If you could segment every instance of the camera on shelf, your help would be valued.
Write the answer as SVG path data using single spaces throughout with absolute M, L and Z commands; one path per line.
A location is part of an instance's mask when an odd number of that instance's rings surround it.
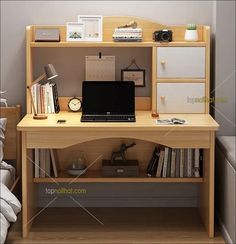
M 171 30 L 163 29 L 164 30 L 155 31 L 153 34 L 153 40 L 157 42 L 171 42 L 172 40 L 172 32 Z

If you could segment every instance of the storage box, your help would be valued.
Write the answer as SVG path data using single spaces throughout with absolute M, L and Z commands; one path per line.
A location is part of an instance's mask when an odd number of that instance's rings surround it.
M 138 161 L 136 160 L 127 160 L 127 163 L 119 162 L 113 163 L 112 164 L 110 160 L 103 160 L 102 163 L 102 175 L 105 177 L 137 177 L 139 174 L 139 168 Z

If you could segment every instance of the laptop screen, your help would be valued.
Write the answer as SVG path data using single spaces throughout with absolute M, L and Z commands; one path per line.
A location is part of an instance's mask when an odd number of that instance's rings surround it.
M 82 89 L 82 108 L 83 114 L 102 115 L 134 115 L 135 107 L 135 89 L 134 82 L 130 81 L 84 81 Z

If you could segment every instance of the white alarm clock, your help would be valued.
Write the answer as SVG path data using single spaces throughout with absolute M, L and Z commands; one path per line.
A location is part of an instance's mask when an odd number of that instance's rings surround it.
M 70 99 L 68 103 L 68 107 L 70 110 L 70 111 L 74 112 L 78 112 L 81 108 L 82 103 L 80 99 L 76 97 L 74 97 Z

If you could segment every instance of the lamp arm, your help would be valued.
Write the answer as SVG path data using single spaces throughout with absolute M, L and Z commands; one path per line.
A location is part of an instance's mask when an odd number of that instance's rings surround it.
M 43 74 L 34 80 L 28 87 L 31 87 L 36 84 L 40 81 L 46 78 L 46 74 L 45 73 Z

